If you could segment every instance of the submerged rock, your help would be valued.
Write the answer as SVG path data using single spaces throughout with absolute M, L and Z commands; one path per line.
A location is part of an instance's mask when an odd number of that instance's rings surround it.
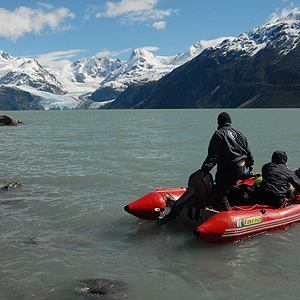
M 5 186 L 1 188 L 0 187 L 0 191 L 5 191 L 18 188 L 21 188 L 22 186 L 20 183 L 16 182 L 11 182 L 13 183 L 9 183 Z
M 18 120 L 5 115 L 0 115 L 0 126 L 17 126 L 19 124 L 23 124 L 23 122 Z
M 116 280 L 101 278 L 99 279 L 93 279 L 81 280 L 80 282 L 85 285 L 85 286 L 81 288 L 81 292 L 85 292 L 97 295 L 105 295 L 107 296 L 120 293 L 128 288 L 126 284 L 124 282 Z

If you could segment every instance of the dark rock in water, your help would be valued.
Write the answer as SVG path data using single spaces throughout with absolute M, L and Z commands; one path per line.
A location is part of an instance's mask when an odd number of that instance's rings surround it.
M 82 291 L 90 293 L 97 295 L 107 295 L 107 296 L 119 293 L 127 289 L 128 288 L 126 284 L 126 283 L 117 280 L 107 279 L 99 278 L 101 279 L 90 279 L 79 281 L 85 285 L 86 286 L 82 288 Z
M 16 182 L 11 182 L 13 183 L 9 183 L 5 186 L 1 188 L 0 187 L 0 191 L 5 191 L 18 188 L 21 188 L 22 186 L 20 183 Z
M 0 126 L 17 126 L 19 124 L 23 124 L 23 122 L 18 120 L 5 115 L 0 115 Z

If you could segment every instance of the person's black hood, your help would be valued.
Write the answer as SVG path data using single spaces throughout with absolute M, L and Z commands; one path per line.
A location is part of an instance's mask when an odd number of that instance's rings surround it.
M 232 122 L 230 115 L 226 112 L 223 112 L 219 114 L 217 119 L 218 125 L 219 129 L 220 128 L 227 124 L 231 124 Z
M 272 160 L 270 160 L 274 163 L 281 164 L 286 164 L 288 159 L 287 154 L 283 151 L 275 151 L 272 156 Z

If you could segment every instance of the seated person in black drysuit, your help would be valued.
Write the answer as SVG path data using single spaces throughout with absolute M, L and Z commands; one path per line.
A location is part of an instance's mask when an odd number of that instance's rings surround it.
M 208 149 L 208 154 L 200 170 L 191 175 L 189 179 L 188 189 L 173 205 L 170 213 L 160 220 L 159 224 L 164 224 L 170 219 L 174 218 L 176 214 L 182 210 L 186 203 L 197 197 L 197 185 L 204 175 L 209 173 L 212 168 L 217 164 L 216 183 L 215 190 L 214 209 L 221 211 L 227 210 L 231 207 L 227 198 L 229 192 L 232 186 L 244 175 L 246 166 L 251 173 L 253 168 L 254 160 L 252 155 L 246 138 L 242 133 L 231 126 L 231 118 L 229 114 L 225 112 L 221 112 L 218 116 L 217 120 L 218 124 L 218 128 L 214 133 L 210 141 Z
M 254 196 L 256 203 L 278 207 L 282 206 L 284 202 L 289 189 L 289 184 L 292 184 L 295 189 L 299 192 L 300 190 L 300 180 L 296 174 L 296 172 L 289 169 L 286 164 L 288 159 L 287 154 L 283 151 L 275 151 L 272 156 L 271 162 L 270 162 L 262 166 L 262 180 L 260 185 L 255 191 Z

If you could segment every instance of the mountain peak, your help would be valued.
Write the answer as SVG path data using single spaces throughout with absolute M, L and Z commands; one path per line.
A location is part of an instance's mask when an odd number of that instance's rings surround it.
M 1 50 L 0 51 L 0 59 L 4 59 L 7 60 L 12 58 L 9 54 Z
M 265 25 L 272 25 L 280 23 L 288 23 L 288 24 L 300 22 L 300 11 L 296 10 L 298 11 L 294 11 L 286 15 L 282 16 L 278 18 L 278 16 L 276 15 L 274 15 L 270 22 Z
M 284 55 L 288 53 L 296 47 L 300 41 L 300 11 L 296 11 L 280 18 L 274 16 L 268 23 L 259 27 L 253 29 L 245 33 L 240 34 L 237 38 L 227 40 L 215 47 L 223 49 L 224 56 L 233 51 L 242 55 L 254 56 L 260 51 L 267 47 L 280 48 L 280 53 Z
M 144 49 L 138 48 L 139 49 L 134 49 L 129 59 L 130 60 L 134 60 L 144 58 L 148 60 L 148 59 L 152 59 L 156 57 L 154 54 Z

